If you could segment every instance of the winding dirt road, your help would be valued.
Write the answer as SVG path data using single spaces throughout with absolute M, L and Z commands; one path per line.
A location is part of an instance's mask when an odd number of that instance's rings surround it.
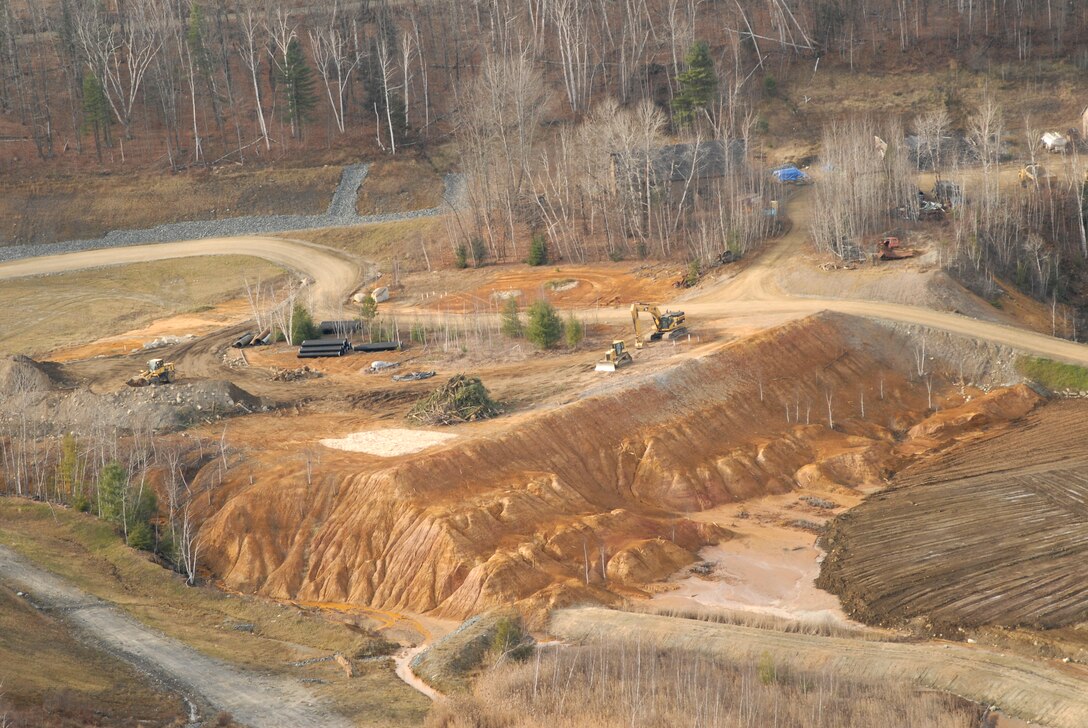
M 24 258 L 0 264 L 0 280 L 31 276 L 56 274 L 101 267 L 201 256 L 226 255 L 250 256 L 264 259 L 312 279 L 314 301 L 320 313 L 334 313 L 338 305 L 360 282 L 361 268 L 355 260 L 337 250 L 294 239 L 247 236 L 228 238 L 213 238 L 190 241 L 98 249 L 67 254 Z
M 866 675 L 873 679 L 908 680 L 986 704 L 995 704 L 1010 715 L 1055 728 L 1082 728 L 1088 724 L 1088 702 L 1084 697 L 1084 687 L 1088 680 L 1088 671 L 1083 666 L 1037 661 L 954 643 L 894 643 L 805 635 L 660 616 L 629 613 L 599 608 L 560 609 L 553 616 L 549 631 L 558 637 L 578 641 L 604 637 L 685 650 L 740 661 L 762 660 L 768 654 L 775 662 L 813 671 L 830 671 L 853 675 Z
M 0 546 L 0 580 L 29 593 L 36 606 L 64 614 L 64 618 L 90 641 L 157 675 L 187 695 L 187 699 L 231 713 L 236 721 L 255 728 L 287 726 L 322 728 L 346 728 L 351 722 L 317 707 L 317 699 L 301 685 L 289 679 L 261 675 L 235 668 L 199 653 L 138 623 L 113 606 L 78 589 L 47 572 L 30 565 L 7 548 Z
M 791 201 L 792 231 L 765 250 L 756 262 L 736 278 L 708 288 L 683 303 L 686 311 L 704 319 L 726 319 L 739 316 L 774 315 L 780 320 L 829 311 L 930 328 L 1014 348 L 1032 354 L 1088 366 L 1088 346 L 1012 326 L 926 308 L 895 303 L 826 298 L 795 297 L 779 289 L 774 276 L 781 263 L 804 248 L 811 209 L 811 192 L 806 189 Z M 340 251 L 295 239 L 263 237 L 236 237 L 114 248 L 16 260 L 0 264 L 0 280 L 75 271 L 90 268 L 206 255 L 235 255 L 259 257 L 309 277 L 313 282 L 314 300 L 320 315 L 332 315 L 360 282 L 361 267 L 354 259 Z M 593 310 L 601 320 L 620 320 L 627 317 L 626 310 Z

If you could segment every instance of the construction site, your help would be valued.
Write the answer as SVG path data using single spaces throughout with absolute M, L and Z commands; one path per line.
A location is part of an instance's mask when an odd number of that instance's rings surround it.
M 803 3 L 675 6 L 641 66 L 626 66 L 640 10 L 585 13 L 618 20 L 616 59 L 599 64 L 606 92 L 577 74 L 566 34 L 547 74 L 545 39 L 561 13 L 476 8 L 445 30 L 490 37 L 491 53 L 517 45 L 501 27 L 538 39 L 500 63 L 472 44 L 441 56 L 414 5 L 331 11 L 333 20 L 304 34 L 272 11 L 214 10 L 220 40 L 199 35 L 213 28 L 194 2 L 174 44 L 192 127 L 95 107 L 95 80 L 85 82 L 79 170 L 42 152 L 28 181 L 0 154 L 0 726 L 421 726 L 432 728 L 705 725 L 838 727 L 1083 728 L 1088 725 L 1088 126 L 1077 132 L 1079 101 L 1088 86 L 1055 59 L 1046 76 L 1064 85 L 1036 112 L 1020 95 L 1043 84 L 1007 56 L 917 79 L 890 64 L 857 71 L 845 29 L 815 37 Z M 324 126 L 308 121 L 291 76 L 304 46 L 318 74 Z M 374 46 L 346 67 L 331 54 L 346 27 Z M 26 46 L 38 41 L 33 17 L 0 13 L 0 29 Z M 0 115 L 0 140 L 25 152 L 38 137 Z M 254 32 L 283 30 L 263 77 Z M 239 74 L 256 99 L 228 109 L 220 97 Z M 706 44 L 695 31 L 728 23 L 748 29 Z M 466 73 L 433 100 L 426 74 Z M 261 93 L 277 94 L 289 118 L 266 116 Z M 858 58 L 858 69 L 880 66 L 883 45 Z M 153 70 L 158 95 L 168 86 L 168 67 Z

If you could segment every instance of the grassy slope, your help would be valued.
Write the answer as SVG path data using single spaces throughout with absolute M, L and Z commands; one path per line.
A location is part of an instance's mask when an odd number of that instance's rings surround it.
M 147 172 L 138 174 L 63 176 L 22 180 L 8 177 L 0 185 L 0 245 L 52 242 L 62 240 L 97 237 L 112 229 L 142 228 L 168 222 L 259 214 L 314 214 L 326 211 L 341 173 L 341 166 L 331 165 L 326 167 L 225 169 L 212 172 L 201 170 L 175 175 Z
M 1017 368 L 1024 376 L 1036 381 L 1051 390 L 1060 391 L 1067 390 L 1088 391 L 1088 369 L 1080 366 L 1059 362 L 1044 358 L 1030 357 L 1021 357 L 1017 362 Z
M 349 681 L 335 663 L 326 662 L 304 667 L 290 667 L 289 662 L 341 652 L 350 656 L 372 644 L 374 638 L 359 624 L 331 621 L 323 616 L 265 600 L 223 593 L 211 587 L 187 588 L 177 576 L 155 564 L 144 555 L 123 545 L 109 526 L 90 516 L 14 498 L 0 498 L 0 540 L 40 566 L 69 580 L 81 588 L 118 605 L 140 621 L 207 654 L 251 669 L 325 681 L 311 686 L 314 691 L 364 726 L 394 726 L 418 724 L 429 707 L 429 701 L 397 679 L 389 662 L 358 662 L 359 676 Z M 238 625 L 253 625 L 253 632 L 237 630 Z
M 281 269 L 258 259 L 230 256 L 217 256 L 180 259 L 121 266 L 34 278 L 5 281 L 0 288 L 0 310 L 20 312 L 0 328 L 0 352 L 42 353 L 61 347 L 128 331 L 169 315 L 191 311 L 238 296 L 243 289 L 243 278 L 268 280 L 282 273 Z

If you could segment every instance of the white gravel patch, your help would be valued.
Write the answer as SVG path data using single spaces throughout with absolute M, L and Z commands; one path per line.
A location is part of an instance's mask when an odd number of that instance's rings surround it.
M 432 431 L 394 428 L 390 429 L 365 431 L 350 434 L 342 438 L 330 438 L 320 440 L 320 444 L 330 448 L 354 452 L 359 452 L 386 457 L 391 457 L 414 453 L 456 438 L 456 434 Z

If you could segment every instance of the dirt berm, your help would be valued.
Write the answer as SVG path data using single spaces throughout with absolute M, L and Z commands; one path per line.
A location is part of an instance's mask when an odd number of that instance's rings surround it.
M 128 431 L 145 430 L 170 430 L 234 415 L 254 412 L 265 407 L 261 400 L 228 381 L 206 380 L 136 388 L 125 387 L 113 392 L 96 394 L 84 388 L 68 387 L 51 376 L 48 363 L 40 363 L 21 355 L 0 358 L 0 424 L 17 421 L 44 435 L 70 431 L 84 433 L 99 429 Z
M 458 427 L 461 438 L 415 455 L 387 459 L 326 449 L 312 478 L 303 458 L 253 454 L 244 471 L 228 475 L 202 533 L 203 559 L 229 588 L 284 598 L 355 603 L 463 618 L 498 605 L 517 603 L 529 610 L 590 600 L 608 603 L 635 593 L 693 559 L 699 547 L 731 537 L 723 528 L 686 519 L 684 513 L 796 487 L 799 478 L 856 486 L 882 486 L 887 470 L 897 468 L 894 440 L 924 418 L 928 390 L 922 381 L 910 381 L 909 340 L 884 327 L 841 315 L 820 315 L 766 332 L 644 376 L 633 366 L 568 406 Z M 954 389 L 934 375 L 934 401 Z M 836 426 L 827 428 L 829 407 Z

